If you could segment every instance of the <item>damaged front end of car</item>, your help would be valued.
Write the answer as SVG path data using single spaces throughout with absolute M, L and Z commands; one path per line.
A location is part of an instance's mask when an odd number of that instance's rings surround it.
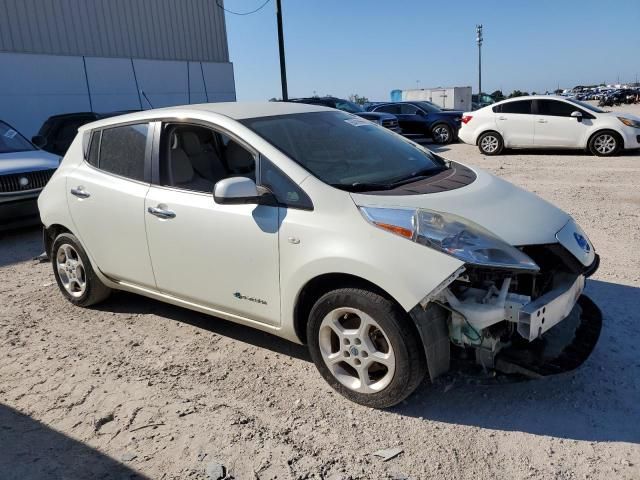
M 575 369 L 586 359 L 594 348 L 600 333 L 602 317 L 596 305 L 583 295 L 586 279 L 598 269 L 599 259 L 585 234 L 572 219 L 556 235 L 556 243 L 514 247 L 480 226 L 466 219 L 449 214 L 421 209 L 411 211 L 380 209 L 364 209 L 365 218 L 381 228 L 386 228 L 407 238 L 463 260 L 465 264 L 446 279 L 409 312 L 419 330 L 424 344 L 430 376 L 432 380 L 449 370 L 452 359 L 464 357 L 482 366 L 483 370 L 536 377 Z

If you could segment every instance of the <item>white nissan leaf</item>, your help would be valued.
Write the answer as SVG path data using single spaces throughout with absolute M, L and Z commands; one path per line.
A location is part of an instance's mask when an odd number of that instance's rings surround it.
M 150 110 L 111 118 L 83 126 L 39 200 L 45 243 L 61 293 L 73 304 L 85 307 L 106 299 L 112 290 L 125 290 L 272 333 L 307 346 L 320 373 L 334 389 L 355 402 L 375 407 L 393 406 L 412 393 L 428 373 L 431 380 L 466 362 L 492 372 L 536 376 L 574 368 L 590 354 L 600 331 L 599 310 L 582 294 L 586 278 L 598 267 L 598 257 L 586 234 L 567 214 L 543 200 L 477 168 L 445 160 L 400 135 L 351 114 L 319 106 L 278 102 L 253 104 L 223 103 Z

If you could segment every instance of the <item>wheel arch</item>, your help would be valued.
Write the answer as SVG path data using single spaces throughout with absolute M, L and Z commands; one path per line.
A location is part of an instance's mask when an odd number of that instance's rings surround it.
M 494 129 L 486 129 L 477 134 L 475 140 L 474 144 L 478 147 L 479 138 L 480 140 L 481 136 L 487 133 L 493 133 L 497 135 L 502 139 L 502 140 L 504 144 L 504 138 L 502 134 L 498 131 Z
M 68 233 L 73 234 L 73 232 L 65 226 L 61 224 L 53 224 L 47 227 L 44 227 L 43 234 L 43 245 L 45 249 L 46 256 L 51 256 L 51 248 L 56 237 L 62 233 Z
M 592 140 L 596 135 L 607 132 L 612 134 L 616 136 L 620 142 L 620 146 L 619 149 L 621 150 L 625 148 L 624 141 L 624 137 L 621 133 L 614 129 L 609 127 L 603 127 L 605 128 L 600 128 L 591 133 L 588 137 L 586 144 L 586 148 L 588 148 Z
M 294 308 L 294 330 L 296 335 L 301 343 L 306 344 L 306 326 L 311 309 L 318 299 L 323 295 L 333 290 L 344 288 L 360 288 L 372 291 L 392 301 L 403 311 L 404 310 L 398 301 L 389 293 L 372 282 L 356 275 L 336 272 L 337 273 L 327 273 L 319 275 L 309 280 L 301 289 L 297 297 Z

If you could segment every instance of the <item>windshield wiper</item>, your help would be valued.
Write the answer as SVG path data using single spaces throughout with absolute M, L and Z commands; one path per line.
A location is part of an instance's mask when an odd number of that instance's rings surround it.
M 447 168 L 443 166 L 444 167 L 431 167 L 419 170 L 416 171 L 407 176 L 397 180 L 391 183 L 391 188 L 399 186 L 419 180 L 424 179 L 441 172 Z
M 358 192 L 378 190 L 387 190 L 393 188 L 394 184 L 384 183 L 375 183 L 359 182 L 355 182 L 350 184 L 343 184 L 339 183 L 330 185 L 336 188 L 353 192 Z

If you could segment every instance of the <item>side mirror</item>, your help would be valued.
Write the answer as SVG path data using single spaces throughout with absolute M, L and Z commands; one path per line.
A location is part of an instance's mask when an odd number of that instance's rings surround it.
M 257 185 L 252 179 L 245 177 L 232 177 L 223 179 L 217 182 L 214 187 L 214 199 L 216 203 L 229 205 L 236 204 L 256 204 L 260 203 L 260 196 Z
M 42 149 L 46 144 L 46 140 L 44 136 L 40 135 L 36 135 L 32 137 L 31 142 L 37 147 Z
M 583 118 L 583 116 L 581 112 L 579 111 L 573 111 L 570 116 L 574 118 L 579 122 L 582 122 Z

